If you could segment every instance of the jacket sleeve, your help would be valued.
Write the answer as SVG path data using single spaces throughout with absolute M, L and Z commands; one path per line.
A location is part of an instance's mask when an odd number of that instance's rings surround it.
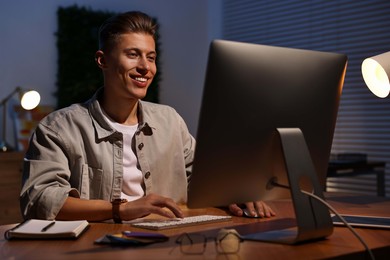
M 22 188 L 20 196 L 20 203 L 22 215 L 26 219 L 34 218 L 43 219 L 54 219 L 60 210 L 70 192 L 75 197 L 79 196 L 77 191 L 71 188 L 69 183 L 70 173 L 68 162 L 65 151 L 67 150 L 66 144 L 58 134 L 45 126 L 41 122 L 36 129 L 30 141 L 30 144 L 24 160 L 22 183 Z

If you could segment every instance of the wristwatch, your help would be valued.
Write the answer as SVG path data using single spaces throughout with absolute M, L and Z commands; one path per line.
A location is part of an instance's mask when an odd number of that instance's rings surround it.
M 122 220 L 121 220 L 119 208 L 122 203 L 126 203 L 128 201 L 125 199 L 115 199 L 111 201 L 112 205 L 112 211 L 113 219 L 115 223 L 122 223 Z

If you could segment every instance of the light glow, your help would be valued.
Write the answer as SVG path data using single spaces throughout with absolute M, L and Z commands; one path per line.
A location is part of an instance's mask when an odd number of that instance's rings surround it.
M 386 72 L 385 68 L 374 58 L 368 58 L 363 61 L 361 69 L 362 69 L 362 73 L 364 80 L 366 84 L 373 94 L 381 98 L 384 98 L 388 96 L 390 92 L 390 88 L 389 77 Z
M 36 91 L 32 90 L 27 92 L 22 96 L 21 101 L 21 106 L 26 110 L 31 110 L 38 106 L 38 105 L 40 102 L 40 94 Z

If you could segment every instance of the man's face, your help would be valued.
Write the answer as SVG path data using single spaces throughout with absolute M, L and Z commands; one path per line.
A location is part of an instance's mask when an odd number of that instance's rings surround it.
M 145 97 L 147 90 L 153 79 L 157 70 L 155 61 L 156 59 L 155 42 L 152 36 L 144 33 L 128 33 L 120 36 L 116 43 L 110 51 L 103 54 L 104 65 L 100 66 L 103 70 L 106 88 L 110 93 L 117 97 L 141 99 Z

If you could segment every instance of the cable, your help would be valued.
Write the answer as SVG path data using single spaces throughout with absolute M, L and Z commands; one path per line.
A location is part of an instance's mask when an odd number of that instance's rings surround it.
M 346 226 L 357 238 L 363 245 L 368 253 L 369 253 L 371 260 L 375 260 L 375 256 L 373 255 L 372 250 L 371 250 L 363 239 L 354 229 L 343 217 L 343 216 L 338 213 L 331 205 L 321 198 L 316 195 L 312 193 L 307 192 L 303 190 L 301 190 L 301 192 L 315 199 L 323 204 L 339 218 Z M 277 182 L 277 178 L 273 178 L 270 180 L 270 184 L 277 187 L 288 189 L 290 189 L 290 187 L 286 185 L 281 184 Z
M 317 200 L 322 203 L 332 211 L 348 228 L 357 238 L 363 245 L 368 253 L 369 253 L 371 259 L 374 260 L 375 260 L 375 256 L 373 254 L 371 250 L 368 246 L 364 240 L 354 229 L 332 206 L 324 200 L 316 195 L 312 193 L 307 192 L 303 190 L 301 190 L 301 192 Z

